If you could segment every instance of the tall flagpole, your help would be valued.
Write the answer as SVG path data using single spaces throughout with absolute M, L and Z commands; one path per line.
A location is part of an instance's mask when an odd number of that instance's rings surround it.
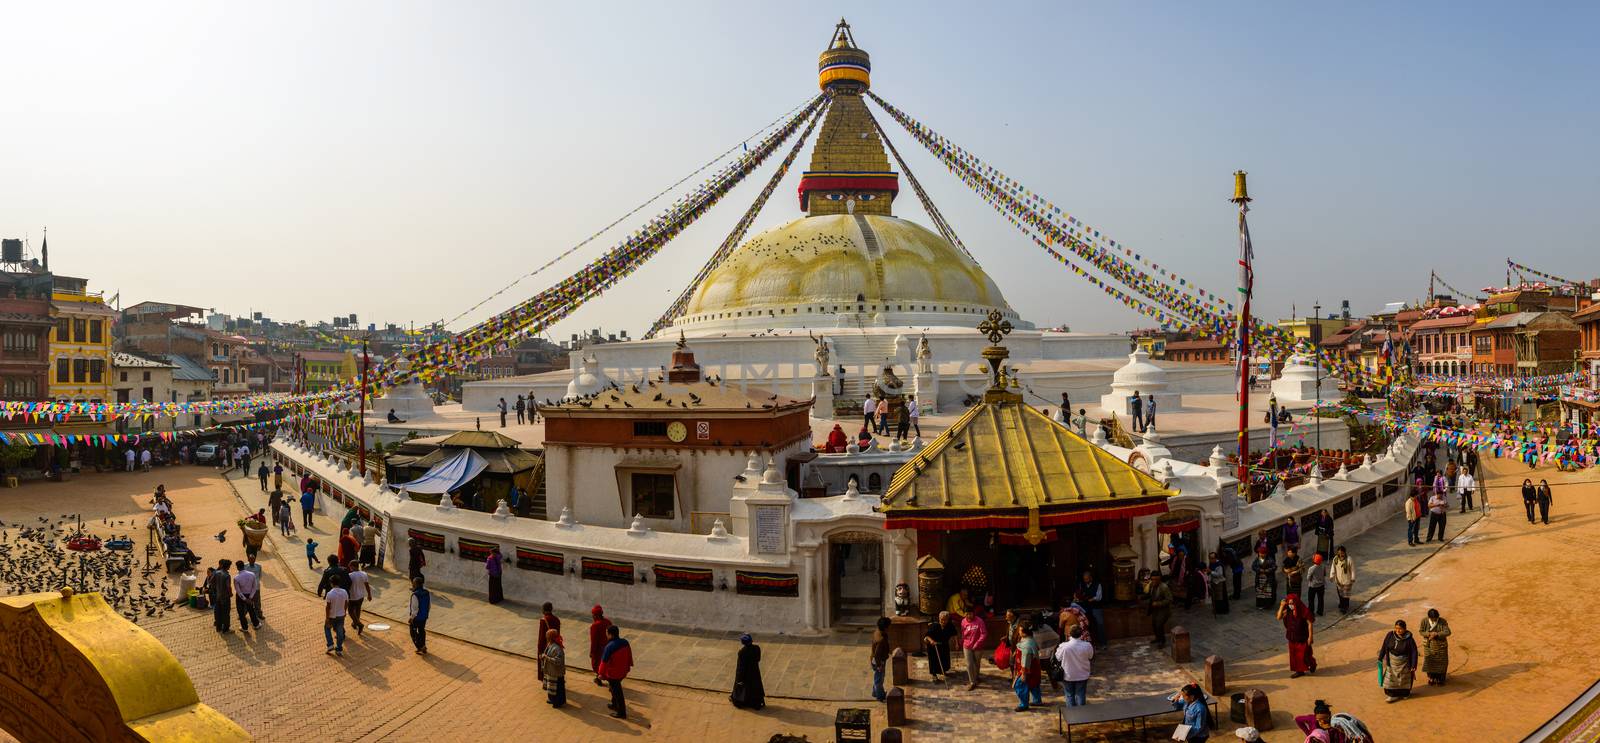
M 1246 171 L 1235 171 L 1235 193 L 1231 201 L 1239 206 L 1240 259 L 1239 290 L 1241 298 L 1237 328 L 1238 380 L 1237 396 L 1239 405 L 1238 448 L 1238 485 L 1240 498 L 1245 502 L 1249 502 L 1250 490 L 1248 430 L 1249 426 L 1249 375 L 1251 368 L 1251 314 L 1250 305 L 1253 289 L 1253 254 L 1246 216 L 1251 199 L 1247 194 Z

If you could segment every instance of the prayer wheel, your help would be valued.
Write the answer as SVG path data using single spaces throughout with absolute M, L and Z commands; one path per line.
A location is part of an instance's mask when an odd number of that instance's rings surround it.
M 921 613 L 928 616 L 937 616 L 943 607 L 941 600 L 944 596 L 944 577 L 945 569 L 942 563 L 930 554 L 917 559 L 917 572 L 919 596 L 918 606 Z
M 1118 601 L 1129 601 L 1134 599 L 1136 595 L 1135 581 L 1136 575 L 1136 554 L 1129 545 L 1124 544 L 1114 546 L 1109 550 L 1113 564 L 1113 598 Z

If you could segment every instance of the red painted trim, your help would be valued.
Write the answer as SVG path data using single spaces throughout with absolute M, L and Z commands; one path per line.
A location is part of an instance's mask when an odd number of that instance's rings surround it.
M 802 178 L 798 188 L 800 207 L 805 210 L 808 191 L 816 190 L 856 190 L 885 191 L 898 195 L 898 176 L 858 176 L 834 175 L 832 176 L 809 176 Z
M 1027 529 L 1028 515 L 991 514 L 938 516 L 931 512 L 926 514 L 901 516 L 887 515 L 884 529 L 913 529 L 939 531 L 982 529 Z M 1115 521 L 1168 512 L 1167 502 L 1163 499 L 1134 505 L 1078 509 L 1040 515 L 1040 528 L 1096 521 Z

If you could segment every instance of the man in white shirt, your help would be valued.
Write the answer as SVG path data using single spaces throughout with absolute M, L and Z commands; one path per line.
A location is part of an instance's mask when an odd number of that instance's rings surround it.
M 325 594 L 325 621 L 324 630 L 327 654 L 342 656 L 342 648 L 345 637 L 345 620 L 349 595 L 344 587 L 347 583 L 343 575 L 336 575 L 333 580 L 335 585 Z
M 263 585 L 261 581 L 262 571 L 261 565 L 256 560 L 256 556 L 253 552 L 246 555 L 247 562 L 241 567 L 254 575 L 257 588 L 255 595 L 254 612 L 257 619 L 264 619 L 264 615 L 261 604 L 261 589 Z
M 919 420 L 920 412 L 920 407 L 915 397 L 908 398 L 907 406 L 910 424 L 918 438 L 921 437 Z
M 863 403 L 863 411 L 865 427 L 867 430 L 877 433 L 876 426 L 876 419 L 877 401 L 869 395 Z
M 135 451 L 131 448 L 125 451 L 126 471 L 130 472 L 134 471 L 136 455 Z
M 1469 510 L 1475 510 L 1473 499 L 1476 484 L 1475 480 L 1470 473 L 1463 471 L 1458 475 L 1457 481 L 1457 485 L 1459 493 L 1461 513 L 1465 513 Z
M 364 623 L 361 618 L 361 613 L 364 602 L 372 596 L 368 574 L 362 570 L 360 561 L 352 560 L 349 566 L 351 571 L 348 576 L 349 583 L 347 613 L 350 619 L 351 625 L 359 636 L 364 635 Z
M 1087 683 L 1091 675 L 1091 663 L 1094 653 L 1093 644 L 1082 640 L 1082 626 L 1073 626 L 1069 632 L 1069 640 L 1056 648 L 1055 657 L 1062 667 L 1065 688 L 1064 693 L 1068 706 L 1086 706 Z
M 259 587 L 258 577 L 241 562 L 236 565 L 238 572 L 233 579 L 236 606 L 242 631 L 247 631 L 253 627 L 259 628 L 261 622 L 258 609 Z
M 147 472 L 151 470 L 152 455 L 149 449 L 141 449 L 139 456 L 141 468 Z

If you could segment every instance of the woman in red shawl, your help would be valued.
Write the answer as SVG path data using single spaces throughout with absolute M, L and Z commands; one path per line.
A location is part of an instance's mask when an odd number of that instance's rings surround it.
M 1312 652 L 1313 630 L 1313 615 L 1307 606 L 1301 602 L 1298 594 L 1290 592 L 1282 602 L 1276 616 L 1283 623 L 1289 647 L 1289 659 L 1292 673 L 1290 678 L 1297 678 L 1307 673 L 1314 673 L 1316 669 L 1316 661 Z
M 354 559 L 359 555 L 360 544 L 350 532 L 349 528 L 341 528 L 337 548 L 338 559 L 341 566 L 348 565 L 350 560 Z

